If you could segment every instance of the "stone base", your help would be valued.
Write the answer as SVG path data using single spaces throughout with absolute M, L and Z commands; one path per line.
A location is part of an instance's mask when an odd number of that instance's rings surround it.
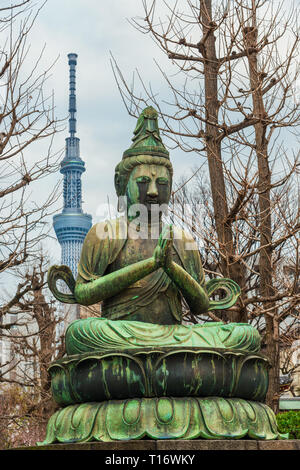
M 130 350 L 96 351 L 83 354 L 67 356 L 53 363 L 49 369 L 51 376 L 51 388 L 54 401 L 62 407 L 78 403 L 101 402 L 114 399 L 119 400 L 126 400 L 130 398 L 165 397 L 207 397 L 211 396 L 244 398 L 242 399 L 264 402 L 268 387 L 268 373 L 270 366 L 268 359 L 262 355 L 233 349 L 229 350 L 212 348 L 186 347 L 179 346 L 171 348 L 157 346 L 152 348 L 134 348 Z
M 275 415 L 272 410 L 262 403 L 233 398 L 208 397 L 204 398 L 196 397 L 151 398 L 120 400 L 112 400 L 100 403 L 87 403 L 67 406 L 56 412 L 49 420 L 45 440 L 37 445 L 51 445 L 57 443 L 78 443 L 98 441 L 103 442 L 141 440 L 149 439 L 165 441 L 172 439 L 176 440 L 221 439 L 236 439 L 273 440 L 288 439 L 288 435 L 281 435 L 278 431 Z
M 139 451 L 147 454 L 151 451 L 165 452 L 166 451 L 183 451 L 187 452 L 200 451 L 233 451 L 252 450 L 256 451 L 263 450 L 280 450 L 300 450 L 300 440 L 275 440 L 271 441 L 255 440 L 199 440 L 196 439 L 192 440 L 139 440 L 104 442 L 93 442 L 66 444 L 54 444 L 35 447 L 25 447 L 14 449 L 17 450 L 79 450 L 83 451 L 90 450 L 115 452 L 130 451 Z

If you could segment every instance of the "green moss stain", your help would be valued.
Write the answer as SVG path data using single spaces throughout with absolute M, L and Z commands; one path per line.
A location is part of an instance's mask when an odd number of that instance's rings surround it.
M 249 439 L 260 440 L 287 439 L 288 435 L 280 434 L 277 429 L 275 416 L 272 410 L 263 404 L 238 398 L 228 399 L 214 397 L 210 398 L 200 398 L 183 397 L 179 398 L 149 398 L 118 401 L 109 401 L 101 403 L 88 403 L 80 405 L 72 405 L 56 412 L 49 420 L 45 440 L 37 445 L 45 445 L 54 443 L 81 442 L 85 440 L 111 441 L 116 440 L 140 439 L 146 436 L 155 439 L 194 439 L 198 438 L 211 439 Z M 96 431 L 97 429 L 104 429 L 100 436 Z M 241 413 L 241 409 L 245 409 L 246 413 Z

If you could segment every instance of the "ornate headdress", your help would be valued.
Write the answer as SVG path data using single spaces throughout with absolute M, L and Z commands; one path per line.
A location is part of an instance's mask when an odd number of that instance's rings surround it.
M 130 174 L 134 167 L 140 164 L 157 164 L 166 166 L 169 169 L 171 177 L 173 173 L 172 166 L 169 157 L 169 152 L 165 147 L 160 136 L 158 125 L 158 112 L 151 106 L 144 109 L 138 119 L 132 140 L 133 142 L 129 149 L 124 151 L 122 160 L 117 166 L 115 170 L 115 185 L 118 196 L 124 195 Z

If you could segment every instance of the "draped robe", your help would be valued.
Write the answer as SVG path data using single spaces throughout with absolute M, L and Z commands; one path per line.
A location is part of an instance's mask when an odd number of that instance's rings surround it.
M 146 307 L 151 309 L 151 305 L 160 295 L 165 295 L 173 318 L 173 323 L 181 323 L 182 311 L 180 294 L 178 289 L 164 271 L 160 268 L 122 291 L 117 295 L 104 302 L 103 316 L 113 320 L 128 320 L 133 314 Z M 84 242 L 78 267 L 78 275 L 77 282 L 87 283 L 113 271 L 119 255 L 124 248 L 127 241 L 127 224 L 125 218 L 121 217 L 94 225 L 87 234 Z M 205 289 L 205 279 L 200 256 L 193 238 L 180 228 L 173 227 L 174 237 L 173 243 L 174 253 L 174 260 L 179 264 Z

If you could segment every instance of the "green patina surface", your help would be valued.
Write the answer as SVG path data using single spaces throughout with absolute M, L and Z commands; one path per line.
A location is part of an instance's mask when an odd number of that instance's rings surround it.
M 157 120 L 157 112 L 150 107 L 144 110 L 140 117 L 136 128 L 132 146 L 124 153 L 122 161 L 115 169 L 115 184 L 117 195 L 126 198 L 126 217 L 97 224 L 89 231 L 84 242 L 78 269 L 79 276 L 75 282 L 70 270 L 65 266 L 51 266 L 48 276 L 48 285 L 55 296 L 59 301 L 89 305 L 103 301 L 103 316 L 113 320 L 124 319 L 159 324 L 180 324 L 182 319 L 181 296 L 183 296 L 194 314 L 200 314 L 211 309 L 226 309 L 234 305 L 240 293 L 240 287 L 230 279 L 213 279 L 206 284 L 197 246 L 190 246 L 193 241 L 192 237 L 179 228 L 162 224 L 162 211 L 157 212 L 157 218 L 153 223 L 152 212 L 154 205 L 167 207 L 171 193 L 173 171 L 168 152 L 161 141 Z M 66 294 L 58 291 L 55 283 L 60 279 L 64 280 L 73 294 Z M 217 289 L 223 289 L 226 293 L 225 299 L 216 301 L 209 298 Z M 130 231 L 131 226 L 139 227 L 140 237 Z M 133 211 L 136 204 L 141 204 L 146 211 Z M 134 220 L 136 225 L 130 224 Z
M 268 361 L 264 356 L 254 353 L 250 354 L 242 351 L 192 348 L 157 348 L 125 350 L 106 353 L 97 352 L 71 356 L 53 363 L 50 368 L 52 392 L 55 401 L 62 406 L 71 404 L 114 399 L 121 399 L 145 397 L 179 396 L 212 396 L 237 397 L 259 401 L 264 401 L 268 386 L 268 372 L 270 365 Z
M 79 320 L 70 325 L 66 333 L 66 357 L 50 366 L 53 397 L 63 408 L 50 418 L 45 443 L 123 440 L 148 438 L 155 439 L 280 439 L 275 418 L 271 410 L 259 401 L 264 399 L 268 384 L 268 360 L 259 354 L 260 338 L 257 330 L 246 324 L 233 324 L 211 323 L 203 325 L 182 325 L 182 299 L 187 303 L 192 314 L 199 315 L 214 309 L 228 309 L 235 304 L 240 294 L 240 288 L 233 280 L 220 278 L 206 281 L 198 249 L 191 236 L 179 227 L 164 225 L 162 216 L 169 203 L 172 188 L 173 168 L 160 136 L 156 111 L 148 106 L 139 117 L 130 148 L 124 152 L 122 160 L 115 169 L 115 188 L 124 216 L 94 225 L 86 236 L 83 246 L 76 281 L 67 266 L 51 266 L 48 275 L 49 288 L 60 302 L 88 305 L 102 302 L 102 317 Z M 58 280 L 63 280 L 72 292 L 68 294 L 59 291 L 56 284 Z M 152 216 L 155 205 L 161 207 L 154 222 Z M 215 298 L 220 289 L 225 296 Z
M 145 438 L 156 439 L 239 439 L 243 438 L 268 440 L 281 439 L 288 439 L 287 435 L 278 434 L 275 415 L 266 405 L 237 398 L 226 399 L 217 397 L 199 398 L 184 397 L 180 398 L 166 398 L 149 398 L 139 399 L 107 401 L 100 403 L 90 403 L 71 405 L 55 413 L 50 420 L 48 424 L 46 439 L 38 445 L 45 445 L 57 442 L 85 442 L 94 440 L 103 441 L 139 439 Z
M 134 349 L 144 347 L 194 347 L 205 348 L 236 349 L 248 352 L 259 352 L 261 340 L 258 330 L 247 324 L 237 323 L 225 324 L 221 322 L 214 322 L 196 325 L 158 325 L 144 322 L 130 321 L 114 321 L 92 317 L 82 320 L 78 320 L 70 324 L 66 332 L 65 342 L 67 355 L 77 354 L 94 351 L 113 351 L 123 349 Z

